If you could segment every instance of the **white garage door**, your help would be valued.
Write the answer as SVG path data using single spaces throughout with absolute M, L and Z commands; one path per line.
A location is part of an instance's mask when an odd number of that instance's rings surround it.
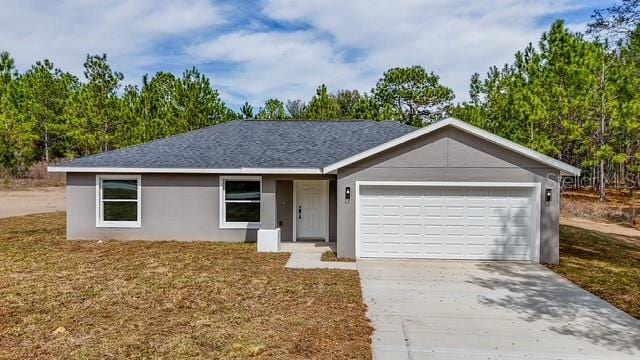
M 357 244 L 358 257 L 456 259 L 504 260 L 531 260 L 532 241 L 534 222 L 532 189 L 527 187 L 503 188 L 420 187 L 412 186 L 386 186 L 361 186 L 358 199 L 359 206 Z

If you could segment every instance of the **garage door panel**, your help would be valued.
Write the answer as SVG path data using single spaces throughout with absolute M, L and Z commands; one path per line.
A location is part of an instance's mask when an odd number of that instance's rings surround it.
M 423 232 L 423 229 L 421 224 L 405 224 L 403 227 L 403 234 L 407 236 L 422 236 Z
M 477 224 L 471 224 L 471 222 L 465 226 L 465 233 L 467 236 L 474 237 L 478 237 L 482 238 L 482 237 L 486 236 L 485 225 L 481 223 Z
M 520 237 L 493 237 L 494 245 L 488 245 L 491 246 L 497 246 L 504 247 L 508 245 L 508 247 L 529 247 L 529 238 L 525 236 Z
M 442 233 L 442 229 L 444 228 L 444 225 L 440 224 L 423 224 L 422 228 L 423 230 L 423 235 L 428 237 L 429 236 L 436 236 L 440 237 Z
M 508 217 L 509 211 L 509 206 L 507 205 L 503 205 L 501 206 L 489 204 L 486 208 L 488 213 L 488 217 L 493 218 L 501 218 Z
M 401 229 L 402 225 L 398 224 L 384 223 L 384 224 L 380 226 L 382 234 L 386 235 L 397 236 L 401 233 Z
M 399 244 L 387 242 L 383 243 L 382 242 L 382 247 L 381 251 L 382 253 L 391 254 L 402 254 L 404 249 L 404 244 Z
M 454 204 L 446 206 L 444 209 L 444 216 L 448 218 L 461 218 L 465 216 L 466 210 L 466 209 L 463 203 L 458 203 L 460 204 L 454 205 Z
M 422 215 L 422 208 L 418 206 L 407 206 L 403 208 L 402 215 L 406 218 L 420 218 Z
M 465 225 L 467 229 L 467 233 L 471 235 L 473 233 L 485 234 L 484 230 L 487 225 L 486 220 L 482 219 L 468 219 Z
M 423 236 L 421 240 L 423 245 L 432 246 L 444 246 L 444 242 L 442 237 L 440 236 L 435 236 L 425 235 L 427 236 Z
M 487 215 L 486 210 L 486 206 L 478 205 L 470 205 L 466 207 L 467 212 L 466 213 L 467 217 L 486 218 Z
M 422 213 L 427 217 L 439 217 L 443 216 L 443 210 L 442 206 L 436 206 L 425 205 L 422 209 Z
M 381 232 L 379 228 L 379 225 L 361 225 L 359 229 L 359 238 L 362 240 L 366 239 L 367 237 L 376 238 Z
M 465 228 L 464 224 L 445 224 L 444 230 L 443 234 L 447 237 L 463 236 L 465 233 Z
M 436 259 L 485 259 L 508 260 L 529 260 L 531 255 L 532 226 L 531 222 L 533 217 L 531 192 L 530 188 L 453 188 L 374 186 L 362 186 L 359 192 L 359 256 L 365 257 L 431 258 Z
M 509 209 L 509 217 L 514 218 L 522 218 L 529 219 L 531 216 L 531 206 L 529 205 L 527 206 L 511 206 Z
M 366 205 L 363 204 L 360 209 L 361 215 L 361 216 L 366 217 L 371 217 L 376 218 L 380 216 L 380 206 Z
M 520 226 L 522 227 L 510 226 L 506 227 L 500 224 L 495 226 L 487 226 L 486 229 L 487 230 L 486 234 L 490 236 L 529 236 L 530 230 L 529 226 Z
M 439 218 L 438 223 L 442 223 L 448 227 L 454 228 L 458 228 L 467 226 L 470 223 L 466 218 L 462 217 L 460 218 L 446 218 L 440 219 Z M 473 223 L 474 225 L 478 223 L 479 222 L 475 221 Z
M 497 233 L 494 235 L 500 235 L 502 234 L 510 237 L 519 236 L 529 236 L 530 232 L 530 227 L 525 225 L 521 226 L 514 226 L 512 225 L 506 228 L 502 228 L 502 233 Z M 493 231 L 497 230 L 495 227 Z

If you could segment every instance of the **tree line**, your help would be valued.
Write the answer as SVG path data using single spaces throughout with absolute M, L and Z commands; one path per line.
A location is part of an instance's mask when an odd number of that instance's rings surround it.
M 124 74 L 113 70 L 107 61 L 106 55 L 87 55 L 82 81 L 75 76 L 56 67 L 48 60 L 39 61 L 23 74 L 17 73 L 13 60 L 7 52 L 1 52 L 0 57 L 0 166 L 14 174 L 19 174 L 33 162 L 84 156 L 144 142 L 235 119 L 237 115 L 223 104 L 216 90 L 212 88 L 209 79 L 194 68 L 187 70 L 179 77 L 161 71 L 152 77 L 144 76 L 141 87 L 128 85 L 121 89 Z
M 403 68 L 393 68 L 386 71 L 370 93 L 361 94 L 358 90 L 339 90 L 331 94 L 324 84 L 318 87 L 314 96 L 307 102 L 300 99 L 288 100 L 286 103 L 276 98 L 266 100 L 264 105 L 255 111 L 251 105 L 246 103 L 241 107 L 239 116 L 246 119 L 274 120 L 287 119 L 329 120 L 342 119 L 363 119 L 380 121 L 387 120 L 393 120 L 419 127 L 444 118 L 451 107 L 454 96 L 453 90 L 440 84 L 439 76 L 432 72 L 428 72 L 422 67 L 417 65 Z
M 620 4 L 594 12 L 586 34 L 569 31 L 562 21 L 557 21 L 542 36 L 537 47 L 531 45 L 516 53 L 513 62 L 500 67 L 492 66 L 484 77 L 474 73 L 470 86 L 470 100 L 456 106 L 449 113 L 466 121 L 558 159 L 582 168 L 586 185 L 598 190 L 603 201 L 607 186 L 624 186 L 632 190 L 640 186 L 640 0 L 624 0 Z
M 556 21 L 542 36 L 536 47 L 532 44 L 515 54 L 513 63 L 491 67 L 485 75 L 475 74 L 470 79 L 469 101 L 454 104 L 454 91 L 441 83 L 439 76 L 418 65 L 387 70 L 368 93 L 345 89 L 332 91 L 320 84 L 311 100 L 270 98 L 258 109 L 246 102 L 236 113 L 225 104 L 207 77 L 193 67 L 179 76 L 164 72 L 143 76 L 140 86 L 123 85 L 124 76 L 109 65 L 106 55 L 87 55 L 82 79 L 57 68 L 48 60 L 39 61 L 23 73 L 17 72 L 13 58 L 6 52 L 0 53 L 0 168 L 17 176 L 35 162 L 74 158 L 132 145 L 236 119 L 262 119 L 266 120 L 303 119 L 317 120 L 346 119 L 392 120 L 419 127 L 449 116 L 453 116 L 546 154 L 584 169 L 591 186 L 599 188 L 604 198 L 605 185 L 633 184 L 637 187 L 640 180 L 640 0 L 623 0 L 618 5 L 595 11 L 586 34 L 569 31 L 562 21 Z
M 439 84 L 439 77 L 419 66 L 389 69 L 370 94 L 361 94 L 356 90 L 345 90 L 329 93 L 325 85 L 319 86 L 316 94 L 309 101 L 269 99 L 256 111 L 246 102 L 237 113 L 225 105 L 207 77 L 194 68 L 188 69 L 179 77 L 167 72 L 159 72 L 152 76 L 144 75 L 140 86 L 130 85 L 122 86 L 124 75 L 111 68 L 105 55 L 87 55 L 82 79 L 55 67 L 50 60 L 38 61 L 25 72 L 20 74 L 16 69 L 14 59 L 5 51 L 0 56 L 0 168 L 17 176 L 35 162 L 79 157 L 137 144 L 237 119 L 260 119 L 265 120 L 306 119 L 315 120 L 352 119 L 397 120 L 420 127 L 428 119 L 434 121 L 443 118 L 454 97 L 452 90 Z M 410 82 L 410 89 L 402 89 Z

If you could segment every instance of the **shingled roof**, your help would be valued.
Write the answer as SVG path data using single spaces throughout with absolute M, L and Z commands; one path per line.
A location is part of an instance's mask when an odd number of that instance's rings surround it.
M 267 169 L 274 168 L 312 168 L 316 169 L 324 167 L 362 152 L 414 131 L 413 127 L 390 121 L 381 122 L 367 121 L 276 121 L 238 120 L 138 145 L 73 160 L 60 166 L 72 168 L 121 168 L 144 169 L 230 169 L 253 168 Z

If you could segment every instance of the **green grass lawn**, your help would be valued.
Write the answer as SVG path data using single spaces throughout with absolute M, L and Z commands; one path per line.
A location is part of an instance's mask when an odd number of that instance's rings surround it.
M 636 318 L 640 318 L 640 247 L 634 242 L 620 237 L 574 227 L 562 225 L 560 229 L 560 264 L 548 266 L 554 271 L 562 275 L 583 288 L 600 297 Z
M 283 268 L 289 254 L 257 254 L 253 244 L 239 244 L 129 241 L 125 242 L 68 241 L 64 239 L 65 227 L 64 212 L 0 219 L 0 358 L 203 358 L 324 359 L 328 357 L 350 359 L 371 357 L 370 340 L 372 330 L 366 318 L 357 273 L 353 271 L 327 270 L 291 270 Z

